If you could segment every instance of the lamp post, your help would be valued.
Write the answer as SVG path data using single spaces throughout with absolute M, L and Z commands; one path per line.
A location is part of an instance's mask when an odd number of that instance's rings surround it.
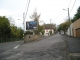
M 24 34 L 25 32 L 25 13 L 23 13 L 23 22 Z
M 70 22 L 70 18 L 69 7 L 68 10 L 64 9 L 62 10 L 68 11 L 68 13 L 69 25 L 70 37 L 71 35 L 71 31 Z

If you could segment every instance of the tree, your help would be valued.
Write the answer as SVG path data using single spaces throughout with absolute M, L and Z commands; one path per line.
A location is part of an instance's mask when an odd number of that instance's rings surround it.
M 69 26 L 69 24 L 68 20 L 65 22 L 60 24 L 58 28 L 59 33 L 60 31 L 64 31 L 64 35 L 67 30 Z
M 52 34 L 52 31 L 49 31 L 50 35 Z
M 71 21 L 74 22 L 78 19 L 80 18 L 80 6 L 77 10 L 77 13 L 76 13 Z
M 8 16 L 9 23 L 10 21 L 10 26 L 16 25 L 15 24 L 15 23 L 14 19 L 10 16 L 9 18 Z
M 33 21 L 35 21 L 39 22 L 40 14 L 38 16 L 38 13 L 36 11 L 36 9 L 30 17 Z
M 10 35 L 11 29 L 10 28 L 10 24 L 8 18 L 7 19 L 4 15 L 3 18 L 1 15 L 0 17 L 0 37 L 4 37 L 3 38 L 11 36 Z
M 35 34 L 39 34 L 40 31 L 42 31 L 41 26 L 39 24 L 40 13 L 38 16 L 38 12 L 37 14 L 36 9 L 34 12 L 30 17 L 32 20 L 37 22 L 38 24 L 38 30 L 34 30 Z
M 15 26 L 11 26 L 11 37 L 16 38 L 22 38 L 23 36 L 23 29 L 19 28 Z

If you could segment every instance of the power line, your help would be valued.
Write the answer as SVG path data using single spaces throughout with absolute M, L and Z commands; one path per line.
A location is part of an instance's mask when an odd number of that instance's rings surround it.
M 65 11 L 64 12 L 55 18 L 53 19 L 56 19 L 63 15 Z M 70 1 L 68 7 L 70 6 L 71 2 L 71 0 Z
M 75 1 L 70 12 L 71 13 L 73 9 L 76 2 L 76 0 Z
M 28 4 L 27 9 L 25 16 L 26 17 L 24 18 L 25 20 L 28 12 L 28 10 L 30 2 L 30 0 L 29 0 Z
M 65 20 L 68 16 L 65 17 L 65 18 L 60 21 L 61 22 Z
M 27 10 L 28 0 L 27 0 L 26 7 L 25 8 L 25 12 Z
M 68 7 L 68 9 L 71 3 L 71 0 L 70 1 Z
M 70 12 L 71 13 L 76 2 L 76 0 L 75 1 Z M 69 16 L 65 17 L 64 19 L 62 19 L 62 21 L 59 22 L 65 21 L 63 20 L 66 18 Z M 70 6 L 71 1 L 69 4 Z M 68 7 L 69 7 L 69 6 L 68 5 Z
M 56 19 L 63 15 L 65 11 L 58 16 L 53 19 Z

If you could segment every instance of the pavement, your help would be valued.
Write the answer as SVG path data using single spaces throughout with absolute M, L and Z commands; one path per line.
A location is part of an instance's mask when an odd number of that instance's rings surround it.
M 68 51 L 70 59 L 71 60 L 80 60 L 80 38 L 71 37 L 69 36 L 65 36 L 65 38 L 67 46 Z
M 2 43 L 0 45 L 0 60 L 68 60 L 66 50 L 65 43 L 64 39 L 66 38 L 64 36 L 59 34 L 55 34 L 55 35 L 47 37 L 46 39 L 46 37 L 42 39 L 42 38 L 37 41 L 27 43 L 23 44 L 23 41 L 16 42 Z

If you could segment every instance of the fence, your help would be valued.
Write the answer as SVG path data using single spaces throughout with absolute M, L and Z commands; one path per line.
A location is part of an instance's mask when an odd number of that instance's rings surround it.
M 7 42 L 18 41 L 20 41 L 24 39 L 22 38 L 0 38 L 0 43 Z

